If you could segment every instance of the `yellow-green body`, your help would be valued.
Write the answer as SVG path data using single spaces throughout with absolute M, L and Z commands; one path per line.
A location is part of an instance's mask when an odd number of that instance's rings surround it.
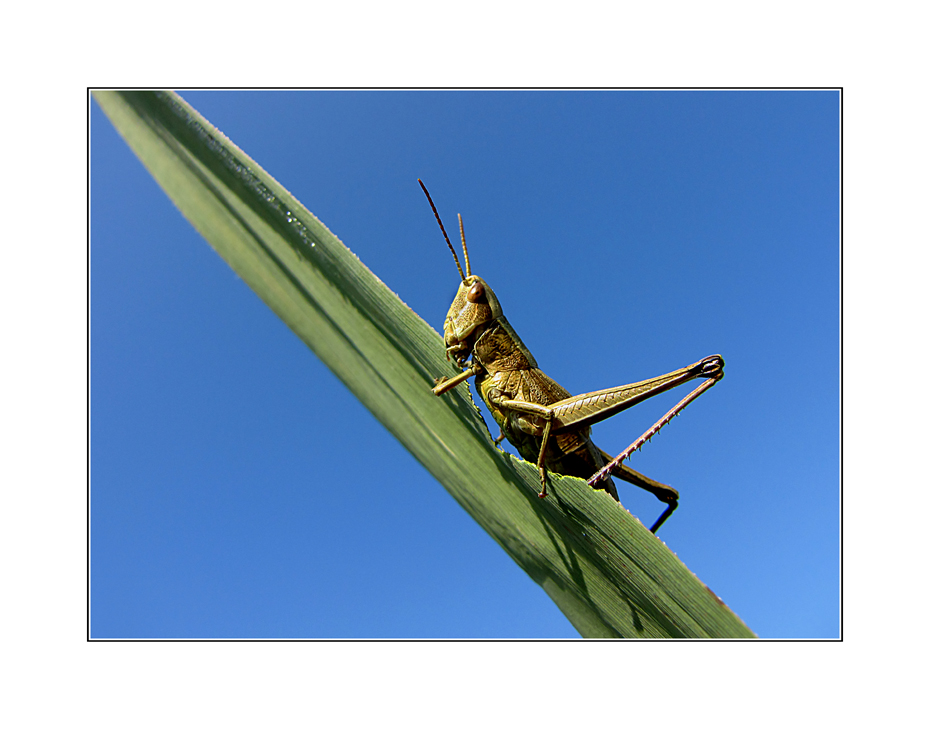
M 439 379 L 432 391 L 439 396 L 474 376 L 478 392 L 501 429 L 501 433 L 527 461 L 536 463 L 540 474 L 542 498 L 547 494 L 547 471 L 584 478 L 593 488 L 605 490 L 620 501 L 609 473 L 648 491 L 668 505 L 651 529 L 654 533 L 678 505 L 678 491 L 632 470 L 623 462 L 692 401 L 723 377 L 723 358 L 716 354 L 664 375 L 628 385 L 573 396 L 539 369 L 533 356 L 510 325 L 493 290 L 479 277 L 471 273 L 460 215 L 459 219 L 466 270 L 461 266 L 425 186 L 420 182 L 456 261 L 462 281 L 444 322 L 444 342 L 447 354 L 464 371 L 455 377 Z M 590 437 L 590 426 L 646 399 L 697 377 L 706 380 L 614 459 L 595 446 Z

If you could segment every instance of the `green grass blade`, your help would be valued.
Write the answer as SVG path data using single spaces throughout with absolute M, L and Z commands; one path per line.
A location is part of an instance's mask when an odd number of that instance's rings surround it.
M 550 596 L 584 637 L 754 637 L 753 633 L 652 534 L 604 493 L 591 490 L 583 480 L 554 476 L 547 500 L 537 498 L 537 469 L 496 449 L 464 386 L 438 399 L 430 392 L 435 376 L 457 374 L 446 360 L 441 337 L 377 279 L 321 222 L 253 161 L 178 96 L 169 92 L 99 92 L 93 95 L 113 124 L 179 209 L 237 274 L 257 293 L 436 478 L 460 504 Z

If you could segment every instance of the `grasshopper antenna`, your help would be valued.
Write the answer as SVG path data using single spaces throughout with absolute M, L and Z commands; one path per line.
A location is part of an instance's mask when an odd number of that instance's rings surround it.
M 463 281 L 464 281 L 466 277 L 462 270 L 462 268 L 458 257 L 447 235 L 440 217 L 424 183 L 418 177 L 418 182 L 425 194 L 434 213 L 434 214 L 449 248 L 455 260 L 458 270 Z M 467 252 L 466 254 L 466 265 L 468 265 Z M 464 242 L 464 234 L 463 236 L 463 244 Z
M 463 223 L 461 214 L 459 214 L 458 217 L 460 229 L 460 233 L 462 242 L 466 268 L 466 275 L 471 276 L 470 264 L 467 249 L 464 233 Z

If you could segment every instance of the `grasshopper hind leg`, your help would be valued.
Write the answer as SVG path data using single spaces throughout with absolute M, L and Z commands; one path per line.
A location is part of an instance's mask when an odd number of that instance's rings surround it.
M 675 489 L 663 483 L 656 481 L 621 463 L 613 468 L 612 473 L 625 481 L 650 492 L 668 506 L 649 530 L 655 533 L 662 524 L 668 519 L 678 506 L 679 492 Z M 602 456 L 609 462 L 610 458 L 609 454 L 601 451 Z M 597 484 L 592 486 L 597 489 Z
M 655 534 L 660 526 L 671 516 L 672 512 L 677 508 L 678 504 L 677 500 L 670 503 L 651 528 L 650 531 Z

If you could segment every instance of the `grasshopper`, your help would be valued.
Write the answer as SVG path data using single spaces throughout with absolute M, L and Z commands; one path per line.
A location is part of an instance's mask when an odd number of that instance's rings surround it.
M 605 490 L 619 503 L 619 497 L 610 473 L 653 494 L 667 506 L 651 529 L 654 534 L 678 506 L 678 490 L 642 475 L 623 463 L 691 402 L 723 378 L 724 359 L 714 354 L 686 367 L 644 381 L 573 396 L 538 368 L 536 361 L 503 314 L 498 298 L 484 280 L 471 273 L 461 214 L 458 218 L 465 265 L 464 271 L 426 187 L 419 179 L 458 269 L 462 281 L 444 322 L 444 341 L 447 357 L 464 370 L 454 378 L 438 378 L 432 391 L 439 396 L 474 376 L 476 389 L 502 431 L 495 444 L 506 438 L 526 461 L 537 463 L 541 483 L 540 498 L 547 495 L 547 471 L 584 478 L 592 488 Z M 696 378 L 706 379 L 615 458 L 593 444 L 590 436 L 591 426 L 651 397 Z

